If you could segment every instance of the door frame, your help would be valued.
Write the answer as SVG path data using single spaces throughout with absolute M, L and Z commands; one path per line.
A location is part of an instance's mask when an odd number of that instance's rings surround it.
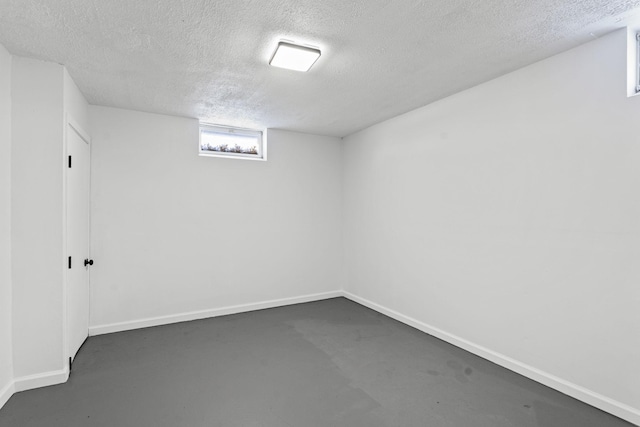
M 68 297 L 69 289 L 68 248 L 67 240 L 68 240 L 67 220 L 68 214 L 67 210 L 68 174 L 69 170 L 68 165 L 69 148 L 68 145 L 69 132 L 75 132 L 89 147 L 89 159 L 91 159 L 91 139 L 89 135 L 69 113 L 65 114 L 63 137 L 63 151 L 62 156 L 63 174 L 63 218 L 62 222 L 63 238 L 63 289 L 62 296 L 63 316 L 62 335 L 63 339 L 62 358 L 63 370 L 67 378 L 70 373 L 70 368 L 69 361 L 71 357 L 69 346 L 69 334 Z M 91 243 L 91 211 L 90 207 L 91 193 L 91 172 L 90 161 L 89 168 L 89 186 L 88 228 L 88 246 L 89 252 L 87 255 L 90 259 Z M 88 276 L 89 296 L 90 294 L 90 270 Z M 89 297 L 88 308 L 90 314 L 90 299 Z

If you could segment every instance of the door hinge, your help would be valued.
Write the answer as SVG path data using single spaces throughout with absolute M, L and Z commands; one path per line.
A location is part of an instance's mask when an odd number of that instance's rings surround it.
M 69 359 L 69 373 L 71 373 L 72 369 L 72 359 L 71 357 L 67 358 Z
M 72 166 L 72 157 L 70 154 L 68 157 L 68 168 L 71 168 Z
M 71 269 L 72 267 L 72 258 L 70 255 L 68 258 L 68 268 Z

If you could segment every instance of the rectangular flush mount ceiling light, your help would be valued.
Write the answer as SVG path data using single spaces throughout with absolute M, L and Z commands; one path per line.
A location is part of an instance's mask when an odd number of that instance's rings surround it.
M 319 49 L 303 46 L 302 46 L 280 41 L 269 63 L 272 66 L 305 72 L 309 70 L 316 61 L 320 57 L 321 53 Z

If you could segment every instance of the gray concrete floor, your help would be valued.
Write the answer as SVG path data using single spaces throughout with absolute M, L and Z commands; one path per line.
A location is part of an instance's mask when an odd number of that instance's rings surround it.
M 90 338 L 77 356 L 70 379 L 64 384 L 15 394 L 0 412 L 0 426 L 27 426 L 66 427 L 81 426 L 138 427 L 153 426 L 224 427 L 417 426 L 440 427 L 602 427 L 633 426 L 626 422 L 343 298 L 100 336 Z

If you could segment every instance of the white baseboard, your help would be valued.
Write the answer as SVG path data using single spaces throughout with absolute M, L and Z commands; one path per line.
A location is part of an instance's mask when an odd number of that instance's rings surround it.
M 41 374 L 39 374 L 21 377 L 14 379 L 15 392 L 18 392 L 43 387 L 65 383 L 69 377 L 69 372 L 67 368 L 62 370 L 46 372 Z
M 344 296 L 342 291 L 332 291 L 330 292 L 320 293 L 288 298 L 278 299 L 246 304 L 170 315 L 102 325 L 92 326 L 89 329 L 89 335 L 93 336 L 136 329 L 169 324 L 234 314 L 301 303 L 316 301 Z
M 20 377 L 15 379 L 5 386 L 0 392 L 0 409 L 4 406 L 14 393 L 33 389 L 43 387 L 65 383 L 69 377 L 69 373 L 68 369 L 62 369 L 64 370 L 53 371 L 27 376 Z
M 440 339 L 515 372 L 540 383 L 623 419 L 640 426 L 640 410 L 587 389 L 506 356 L 427 324 L 346 291 L 342 294 L 347 298 L 371 309 Z
M 0 390 L 0 409 L 4 406 L 9 399 L 15 392 L 15 386 L 13 381 L 10 381 L 5 387 Z
M 312 294 L 296 297 L 279 299 L 260 302 L 178 314 L 144 319 L 128 322 L 123 322 L 91 327 L 89 331 L 91 336 L 148 327 L 226 315 L 296 304 L 322 300 L 344 296 L 341 290 L 322 293 Z M 13 394 L 22 391 L 65 383 L 69 377 L 68 369 L 54 371 L 17 378 L 5 386 L 0 392 L 0 407 L 1 409 Z
M 427 324 L 346 291 L 333 291 L 322 293 L 260 302 L 178 314 L 96 326 L 90 328 L 89 332 L 91 336 L 187 321 L 233 314 L 339 297 L 343 296 L 353 301 L 472 353 L 522 375 L 632 423 L 640 426 L 640 410 L 604 396 L 511 358 Z M 0 391 L 0 408 L 6 403 L 13 393 L 30 389 L 63 383 L 67 381 L 69 373 L 67 369 L 18 378 Z

